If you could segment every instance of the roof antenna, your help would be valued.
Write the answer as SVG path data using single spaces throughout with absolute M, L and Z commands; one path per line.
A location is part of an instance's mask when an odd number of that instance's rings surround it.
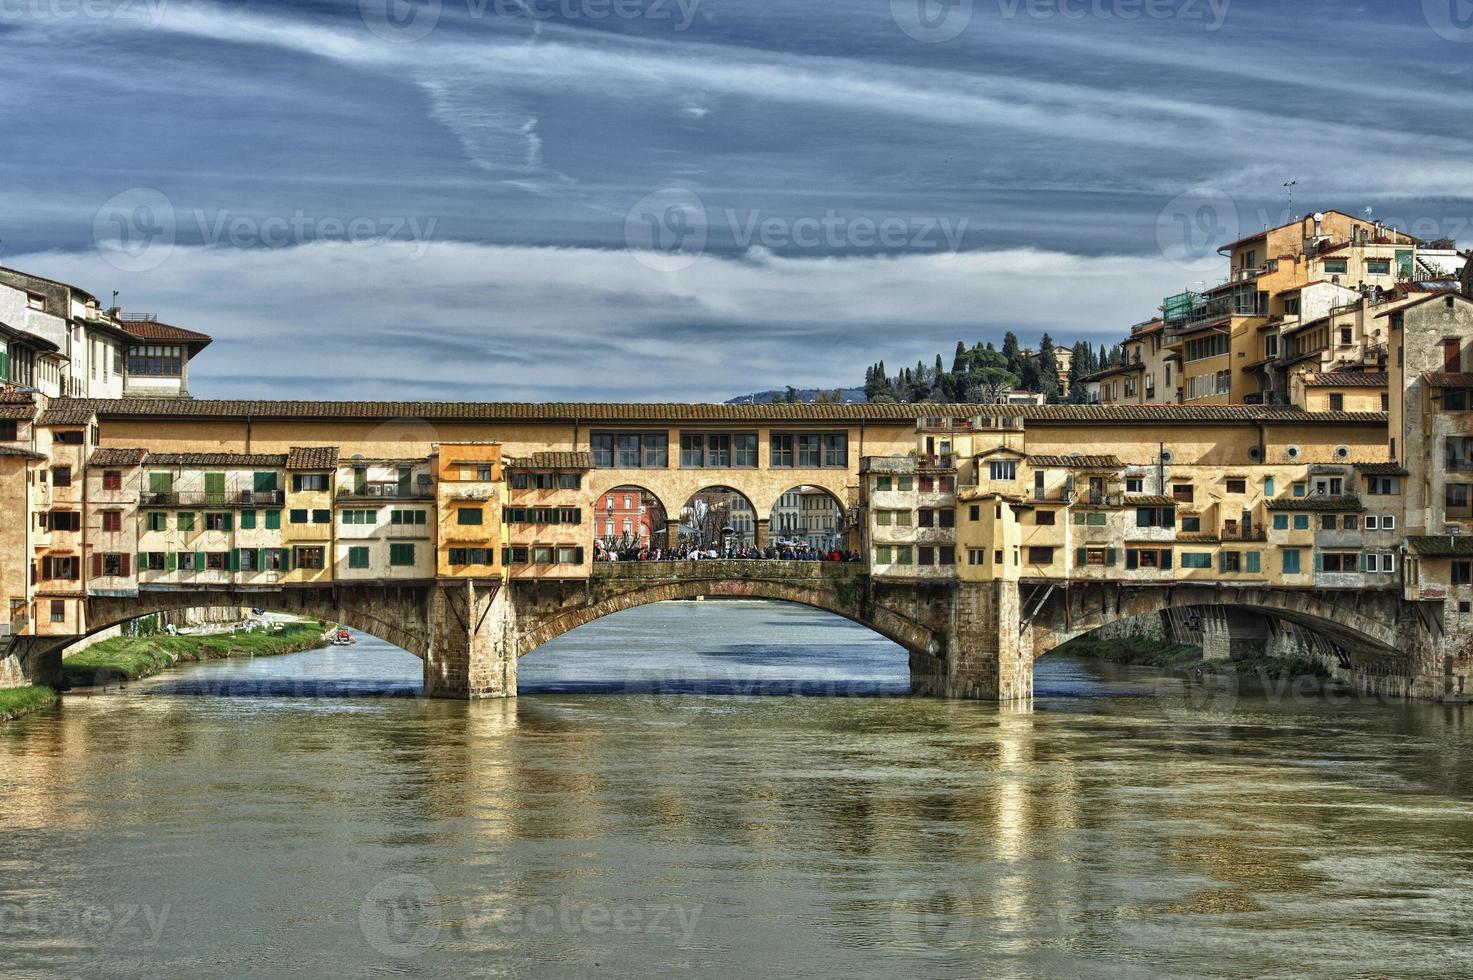
M 1298 183 L 1297 179 L 1292 179 L 1281 185 L 1287 190 L 1288 198 L 1287 207 L 1290 214 L 1297 219 L 1297 215 L 1293 215 L 1293 201 L 1294 189 Z

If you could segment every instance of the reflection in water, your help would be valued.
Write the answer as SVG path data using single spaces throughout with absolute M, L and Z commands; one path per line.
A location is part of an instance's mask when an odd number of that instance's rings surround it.
M 1259 699 L 1194 700 L 1136 670 L 1045 658 L 1031 709 L 889 697 L 702 696 L 671 685 L 696 670 L 725 690 L 902 691 L 905 656 L 861 630 L 792 606 L 711 602 L 643 607 L 579 629 L 522 661 L 522 699 L 470 704 L 398 697 L 418 685 L 419 661 L 376 642 L 279 658 L 200 665 L 0 727 L 0 942 L 6 971 L 25 975 L 117 972 L 321 974 L 373 969 L 530 975 L 710 973 L 915 976 L 1468 975 L 1473 747 L 1463 708 Z

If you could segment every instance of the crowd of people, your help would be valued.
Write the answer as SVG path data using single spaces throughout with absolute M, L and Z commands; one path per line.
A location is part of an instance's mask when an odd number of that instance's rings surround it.
M 859 554 L 836 548 L 824 550 L 800 543 L 785 543 L 759 548 L 754 546 L 704 547 L 697 545 L 683 545 L 673 548 L 652 547 L 648 543 L 624 546 L 614 544 L 606 545 L 602 540 L 595 540 L 594 561 L 668 561 L 725 559 L 730 560 L 832 561 L 839 562 L 863 560 Z

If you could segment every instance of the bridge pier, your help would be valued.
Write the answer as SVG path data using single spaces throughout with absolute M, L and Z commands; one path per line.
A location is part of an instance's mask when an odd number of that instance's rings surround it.
M 508 589 L 495 582 L 467 582 L 437 586 L 431 594 L 429 613 L 429 643 L 423 663 L 423 690 L 427 697 L 472 699 L 516 696 L 516 663 L 518 654 L 515 611 Z
M 12 688 L 40 684 L 55 688 L 60 687 L 62 678 L 62 652 L 70 638 L 58 638 L 21 636 L 12 638 L 7 645 L 0 646 L 0 688 Z
M 1017 581 L 997 580 L 982 582 L 961 582 L 955 587 L 948 614 L 944 649 L 934 653 L 911 651 L 911 691 L 916 695 L 1006 702 L 1031 699 L 1033 692 L 1033 665 L 1031 629 L 1023 627 L 1020 594 Z

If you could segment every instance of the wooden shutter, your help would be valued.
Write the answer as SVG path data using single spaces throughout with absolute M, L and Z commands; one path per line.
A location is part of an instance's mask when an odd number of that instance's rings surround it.
M 195 569 L 196 573 L 206 570 L 206 555 L 204 551 L 196 552 L 195 565 Z
M 130 566 L 130 562 L 131 556 L 127 553 L 123 553 L 119 555 L 119 574 L 123 577 L 129 577 L 132 573 Z
M 165 570 L 169 572 L 177 571 L 178 565 L 178 558 L 176 552 L 167 552 L 165 558 Z
M 94 552 L 91 557 L 91 561 L 92 569 L 91 573 L 94 578 L 102 576 L 102 569 L 103 557 L 101 553 Z
M 1106 548 L 1105 563 L 1107 567 L 1112 567 L 1116 564 L 1117 556 L 1117 549 L 1113 548 Z
M 1160 557 L 1160 565 L 1163 570 L 1171 570 L 1173 567 L 1173 551 L 1170 549 L 1162 549 Z

